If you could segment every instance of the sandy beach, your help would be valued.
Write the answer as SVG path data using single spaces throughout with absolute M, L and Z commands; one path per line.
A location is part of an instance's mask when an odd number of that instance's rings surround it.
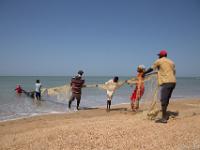
M 176 100 L 178 101 L 171 100 L 168 110 L 169 112 L 170 118 L 167 124 L 159 124 L 145 118 L 144 112 L 140 111 L 136 113 L 130 111 L 130 105 L 122 105 L 114 106 L 110 112 L 106 112 L 105 107 L 81 110 L 75 113 L 65 114 L 59 114 L 39 116 L 3 122 L 0 123 L 0 149 L 4 150 L 9 149 L 15 150 L 16 149 L 39 150 L 53 149 L 51 150 L 63 149 L 67 149 L 71 150 L 76 149 L 100 149 L 104 150 L 109 149 L 116 149 L 120 150 L 124 149 L 128 150 L 139 149 L 164 149 L 168 150 L 173 149 L 179 150 L 186 149 L 200 149 L 200 99 L 188 100 Z

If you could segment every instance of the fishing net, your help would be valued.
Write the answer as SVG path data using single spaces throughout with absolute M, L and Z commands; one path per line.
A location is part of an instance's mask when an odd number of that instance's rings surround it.
M 157 116 L 160 111 L 158 100 L 159 96 L 159 88 L 157 80 L 157 73 L 152 73 L 154 74 L 148 75 L 146 76 L 144 81 L 144 85 L 145 89 L 144 93 L 140 100 L 141 107 L 139 108 L 142 110 L 143 110 L 144 117 L 153 120 Z M 133 78 L 127 81 L 129 84 L 134 86 L 137 83 L 136 78 Z
M 158 102 L 159 92 L 159 87 L 157 81 L 157 74 L 152 74 L 145 77 L 145 83 L 144 81 L 145 87 L 145 91 L 140 101 L 141 105 L 141 108 L 139 108 L 143 110 L 143 115 L 149 119 L 155 119 L 155 118 L 158 114 L 160 110 Z M 52 97 L 57 101 L 63 101 L 67 102 L 69 99 L 71 95 L 71 86 L 68 84 L 66 85 L 50 88 L 43 88 L 42 91 L 42 96 L 48 97 Z M 104 90 L 114 91 L 118 89 L 124 85 L 125 83 L 125 81 L 120 81 L 116 83 L 114 82 L 113 84 L 113 82 L 106 84 L 97 84 L 99 85 L 94 84 L 90 85 L 86 85 L 86 88 L 95 88 L 98 86 L 99 89 Z M 127 81 L 128 83 L 133 85 L 134 86 L 136 82 L 136 78 L 133 78 Z
M 49 98 L 53 98 L 55 100 L 59 102 L 60 101 L 68 101 L 70 99 L 71 95 L 71 88 L 70 84 L 66 84 L 68 85 L 59 86 L 50 88 L 44 88 L 41 90 L 42 96 L 43 96 L 47 99 Z M 88 85 L 85 87 L 90 88 L 96 87 L 96 84 L 91 84 L 93 85 Z
M 157 80 L 158 82 L 157 78 L 157 74 L 153 74 L 148 76 L 145 78 L 145 92 L 141 100 L 141 101 L 143 104 L 143 112 L 145 116 L 146 117 L 151 120 L 155 119 L 159 112 L 160 112 L 159 95 L 159 86 Z
M 62 86 L 55 87 L 49 88 L 43 88 L 41 94 L 42 92 L 42 96 L 47 97 L 45 98 L 52 97 L 59 101 L 65 101 L 70 98 L 71 94 L 71 86 L 69 85 L 64 85 Z
M 140 100 L 141 106 L 141 108 L 139 109 L 143 110 L 144 117 L 152 120 L 155 119 L 159 112 L 160 112 L 159 103 L 158 98 L 159 100 L 159 88 L 157 80 L 157 73 L 152 73 L 154 74 L 148 75 L 145 78 L 144 87 L 145 85 L 145 90 L 144 94 Z M 97 86 L 101 89 L 110 91 L 114 91 L 118 89 L 123 86 L 125 82 L 123 81 L 119 81 L 121 82 L 115 83 L 111 82 L 107 84 L 100 84 Z M 137 79 L 136 78 L 132 78 L 129 80 L 127 80 L 127 83 L 132 86 L 134 87 L 137 81 Z
M 125 82 L 123 81 L 119 81 L 121 82 L 111 82 L 107 84 L 98 84 L 98 87 L 101 89 L 110 91 L 114 91 L 118 89 L 122 86 L 123 86 Z

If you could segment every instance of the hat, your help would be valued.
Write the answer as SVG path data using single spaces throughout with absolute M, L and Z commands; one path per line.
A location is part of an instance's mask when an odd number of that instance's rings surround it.
M 160 53 L 156 55 L 160 56 L 166 56 L 167 55 L 167 51 L 166 50 L 162 50 L 159 52 Z
M 137 68 L 138 72 L 144 72 L 146 68 L 145 67 L 144 65 L 139 65 Z
M 145 66 L 143 65 L 139 65 L 138 68 L 144 70 L 145 70 Z

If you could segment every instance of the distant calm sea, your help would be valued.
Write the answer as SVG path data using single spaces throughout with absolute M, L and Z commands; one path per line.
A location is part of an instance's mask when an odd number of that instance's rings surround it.
M 35 80 L 40 78 L 43 87 L 53 87 L 71 83 L 70 82 L 71 77 L 58 77 L 36 76 L 38 77 L 32 76 L 0 76 L 0 120 L 7 120 L 24 117 L 43 114 L 58 113 L 68 112 L 67 105 L 67 100 L 60 102 L 55 99 L 47 99 L 38 104 L 34 103 L 32 99 L 24 95 L 20 96 L 17 96 L 14 91 L 16 84 L 20 84 L 25 90 L 34 90 L 35 86 Z M 191 78 L 177 78 L 177 85 L 175 90 L 173 94 L 173 98 L 177 99 L 184 98 L 195 98 L 200 97 L 200 78 Z M 92 107 L 104 105 L 106 104 L 106 98 L 105 91 L 101 90 L 97 88 L 84 88 L 83 91 L 81 103 L 81 107 Z M 129 98 L 131 93 L 133 89 L 126 85 L 117 91 L 111 104 L 130 103 Z M 113 77 L 85 77 L 86 84 L 92 84 L 103 83 L 112 78 Z M 124 80 L 129 79 L 129 77 L 120 77 L 120 80 Z M 75 107 L 76 102 L 72 103 Z

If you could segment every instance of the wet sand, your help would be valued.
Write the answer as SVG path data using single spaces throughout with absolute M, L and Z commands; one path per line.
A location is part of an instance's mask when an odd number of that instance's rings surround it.
M 0 149 L 24 149 L 43 150 L 50 149 L 54 150 L 61 149 L 70 149 L 68 150 L 79 149 L 83 150 L 92 149 L 100 149 L 104 150 L 111 149 L 116 149 L 120 150 L 124 149 L 128 150 L 143 149 L 149 150 L 162 149 L 168 150 L 173 149 L 179 150 L 186 149 L 200 149 L 200 99 L 190 100 L 183 100 L 171 101 L 168 108 L 168 112 L 170 118 L 167 124 L 160 124 L 150 120 L 146 119 L 145 113 L 142 110 L 136 113 L 131 111 L 129 105 L 124 105 L 114 106 L 110 112 L 106 112 L 105 108 L 102 107 L 98 108 L 88 108 L 75 113 L 65 114 L 59 114 L 39 116 L 3 122 L 0 123 Z

